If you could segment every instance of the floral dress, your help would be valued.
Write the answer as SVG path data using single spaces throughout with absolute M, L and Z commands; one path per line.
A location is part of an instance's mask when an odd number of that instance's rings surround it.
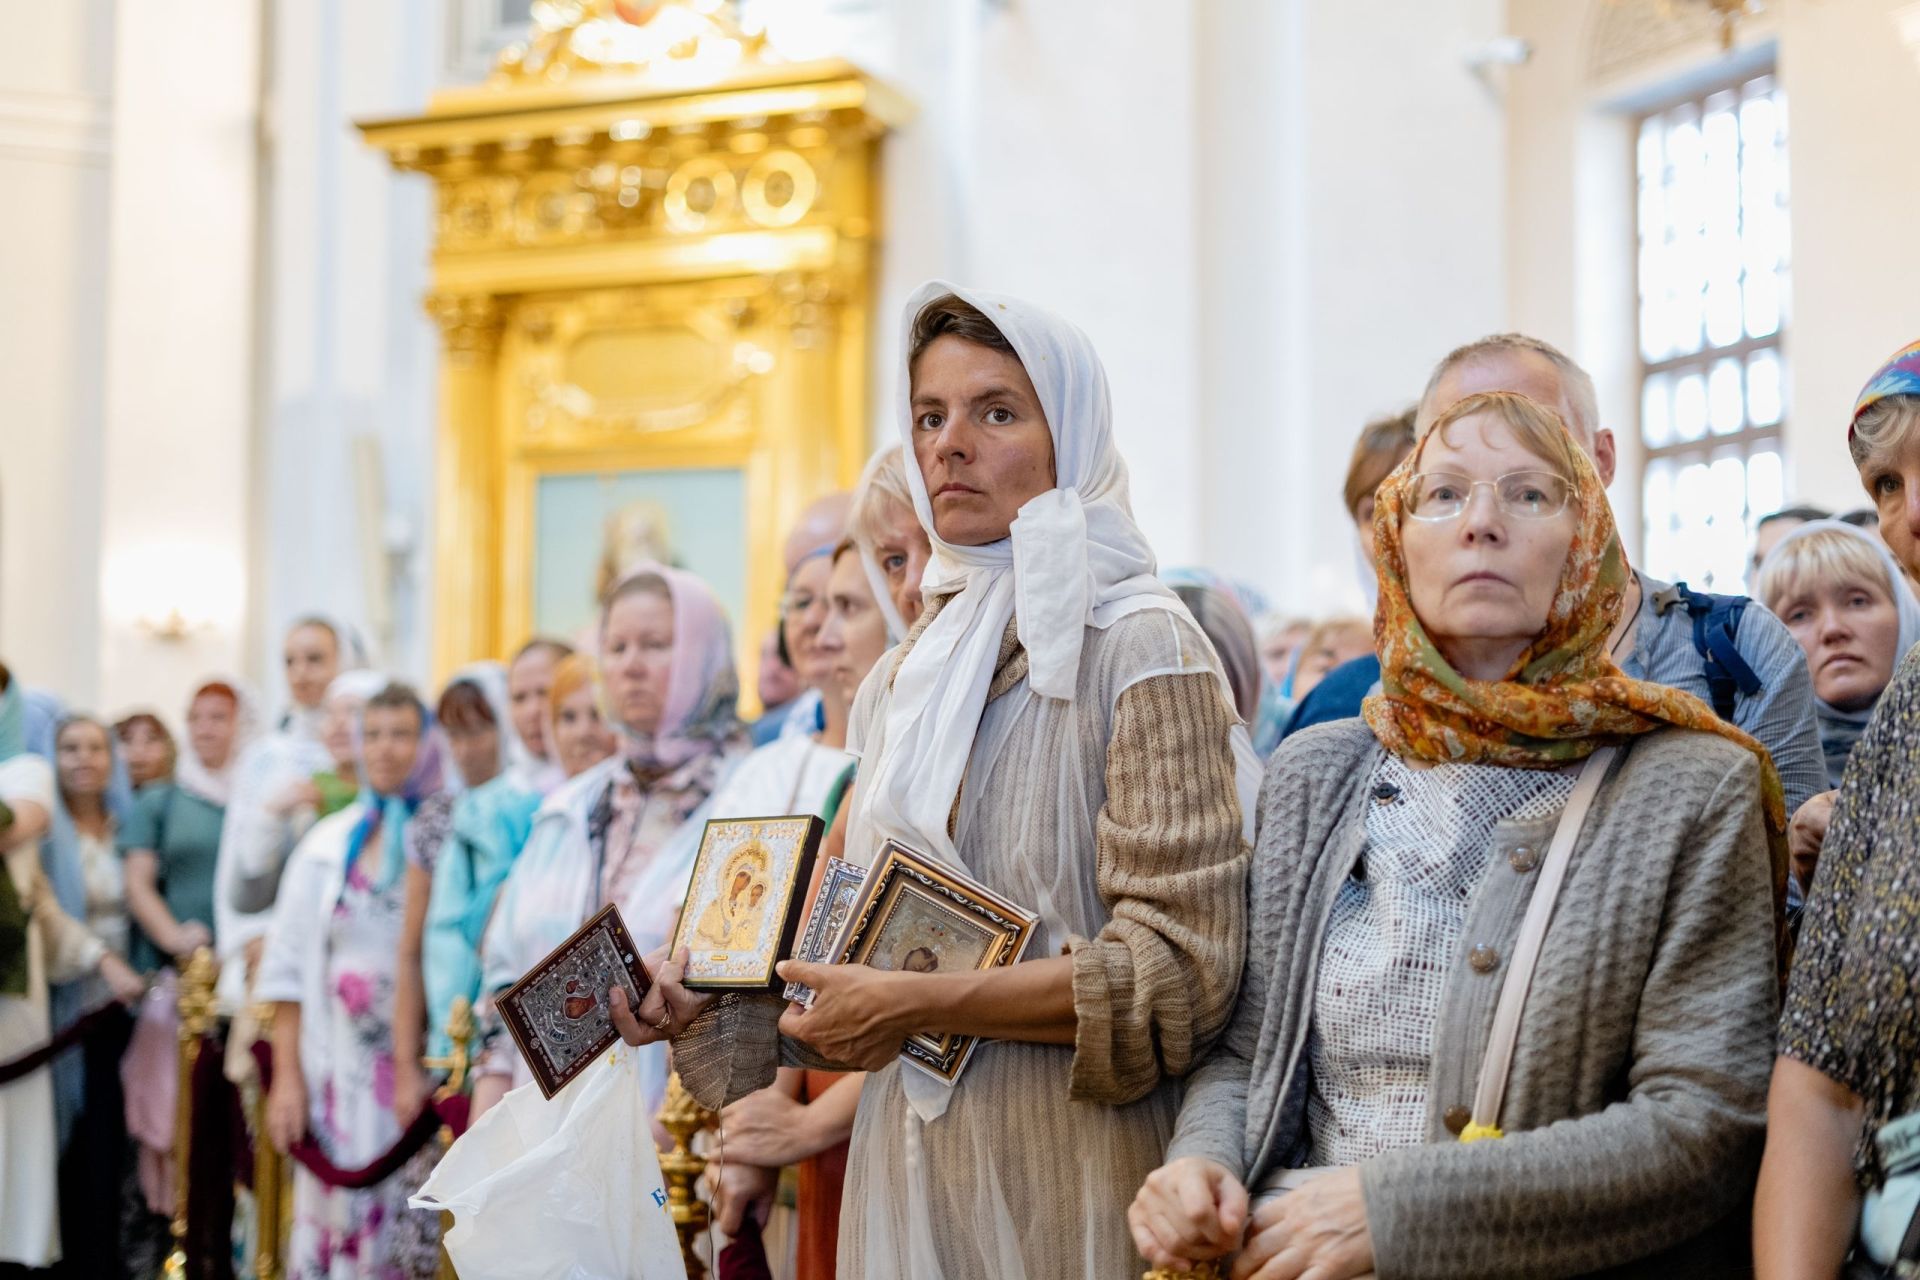
M 370 884 L 358 866 L 351 869 L 328 929 L 326 1006 L 302 1011 L 304 1019 L 327 1019 L 333 1060 L 326 1078 L 307 1080 L 311 1132 L 334 1165 L 344 1169 L 363 1167 L 385 1153 L 402 1135 L 392 1113 L 395 1084 L 392 1033 L 395 959 L 404 911 L 403 878 L 383 890 Z M 414 1161 L 378 1186 L 358 1191 L 327 1187 L 303 1167 L 296 1170 L 293 1228 L 287 1272 L 288 1280 L 425 1280 L 436 1272 L 438 1223 L 433 1215 L 407 1207 L 407 1198 L 425 1175 L 415 1176 Z

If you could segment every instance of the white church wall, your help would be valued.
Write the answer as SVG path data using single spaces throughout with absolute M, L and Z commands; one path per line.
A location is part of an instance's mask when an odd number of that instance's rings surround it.
M 1432 363 L 1452 346 L 1502 325 L 1505 306 L 1504 208 L 1505 134 L 1499 79 L 1470 70 L 1469 58 L 1502 32 L 1498 0 L 1457 0 L 1413 6 L 1377 0 L 1238 1 L 1205 8 L 1198 174 L 1204 465 L 1195 503 L 1206 514 L 1206 561 L 1267 589 L 1280 610 L 1320 616 L 1361 609 L 1356 540 L 1340 492 L 1353 441 L 1366 420 L 1402 409 L 1416 398 Z
M 239 0 L 216 4 L 147 0 L 115 10 L 111 169 L 105 251 L 109 271 L 104 322 L 104 450 L 98 477 L 101 507 L 98 703 L 107 710 L 146 703 L 176 716 L 193 681 L 211 672 L 252 674 L 245 670 L 255 347 L 255 198 L 259 7 Z M 176 608 L 193 631 L 183 639 L 158 638 L 150 625 Z
M 0 241 L 0 369 L 0 609 L 0 657 L 28 684 L 59 690 L 77 705 L 93 706 L 100 690 L 92 640 L 98 630 L 99 590 L 102 329 L 106 294 L 106 233 L 113 59 L 112 8 L 108 0 L 82 0 L 54 5 L 27 0 L 0 0 L 0 26 L 27 56 L 10 58 L 0 70 Z

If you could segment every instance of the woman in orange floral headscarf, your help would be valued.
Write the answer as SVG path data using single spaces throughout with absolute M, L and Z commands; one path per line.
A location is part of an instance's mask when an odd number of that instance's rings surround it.
M 1374 635 L 1382 666 L 1381 691 L 1363 704 L 1363 716 L 1387 749 L 1405 758 L 1433 762 L 1493 763 L 1524 768 L 1549 768 L 1584 759 L 1604 743 L 1669 725 L 1716 733 L 1758 756 L 1769 829 L 1785 832 L 1784 801 L 1779 777 L 1764 747 L 1690 693 L 1624 675 L 1607 644 L 1619 621 L 1630 571 L 1604 488 L 1590 461 L 1552 412 L 1513 392 L 1492 392 L 1467 397 L 1436 421 L 1427 436 L 1379 487 L 1374 514 L 1379 590 Z M 1403 535 L 1429 443 L 1460 421 L 1483 414 L 1499 417 L 1522 439 L 1544 450 L 1570 490 L 1566 507 L 1577 520 L 1545 626 L 1499 679 L 1468 679 L 1456 670 L 1436 646 L 1410 600 Z
M 1690 695 L 1626 677 L 1609 654 L 1629 573 L 1602 484 L 1555 414 L 1529 399 L 1505 392 L 1471 396 L 1446 412 L 1376 493 L 1379 598 L 1375 629 L 1384 689 L 1354 718 L 1293 735 L 1274 754 L 1262 789 L 1243 994 L 1224 1038 L 1192 1077 L 1166 1164 L 1147 1179 L 1128 1216 L 1137 1247 L 1156 1267 L 1238 1255 L 1234 1275 L 1332 1280 L 1371 1275 L 1735 1275 L 1746 1265 L 1745 1207 L 1759 1156 L 1776 1000 L 1775 901 L 1785 882 L 1781 787 L 1763 748 Z M 1582 821 L 1530 967 L 1521 924 L 1557 864 L 1547 853 L 1588 758 L 1592 804 Z M 1494 1013 L 1511 970 L 1524 998 L 1503 1071 Z

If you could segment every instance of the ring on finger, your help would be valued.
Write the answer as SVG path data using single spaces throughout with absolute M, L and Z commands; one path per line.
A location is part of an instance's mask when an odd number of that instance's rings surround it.
M 672 1009 L 667 1009 L 660 1021 L 652 1025 L 657 1032 L 665 1035 L 670 1034 L 673 1020 Z

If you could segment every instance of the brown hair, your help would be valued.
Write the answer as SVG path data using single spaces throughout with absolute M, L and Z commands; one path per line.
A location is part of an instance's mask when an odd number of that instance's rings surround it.
M 953 336 L 969 343 L 1003 353 L 1018 359 L 1018 355 L 1011 343 L 982 311 L 954 294 L 945 294 L 928 302 L 915 316 L 910 331 L 908 361 L 910 370 L 931 343 L 941 336 Z
M 1343 493 L 1346 509 L 1351 517 L 1356 518 L 1362 501 L 1373 494 L 1380 483 L 1415 446 L 1415 407 L 1410 407 L 1400 413 L 1369 422 L 1363 429 L 1354 447 L 1345 478 Z
M 857 545 L 854 539 L 850 536 L 842 539 L 833 549 L 830 556 L 830 565 L 836 565 L 842 556 L 857 549 Z
M 415 712 L 422 730 L 426 729 L 428 718 L 425 704 L 411 686 L 398 681 L 388 684 L 367 701 L 365 709 L 369 711 L 379 708 L 390 709 L 410 709 Z
M 435 716 L 440 723 L 450 729 L 463 732 L 480 730 L 498 726 L 494 711 L 483 692 L 470 679 L 456 679 L 447 685 L 441 694 L 435 709 Z
M 664 600 L 671 606 L 673 602 L 672 588 L 661 574 L 648 570 L 644 570 L 629 575 L 615 583 L 605 596 L 600 617 L 600 630 L 604 631 L 613 608 L 620 600 L 639 595 L 652 595 Z
M 547 652 L 557 664 L 575 652 L 572 646 L 563 641 L 547 637 L 536 636 L 525 642 L 514 654 L 510 661 L 509 666 L 536 652 Z
M 124 742 L 136 727 L 145 727 L 165 742 L 171 750 L 173 746 L 172 735 L 164 723 L 156 714 L 144 711 L 130 713 L 114 723 L 112 727 L 115 737 Z

